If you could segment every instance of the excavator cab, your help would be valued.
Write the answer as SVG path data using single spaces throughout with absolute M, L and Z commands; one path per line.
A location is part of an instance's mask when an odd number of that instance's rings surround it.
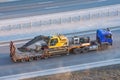
M 62 35 L 54 35 L 56 36 L 52 36 L 49 41 L 48 46 L 50 48 L 56 48 L 61 47 L 68 46 L 68 41 L 67 37 L 66 37 Z

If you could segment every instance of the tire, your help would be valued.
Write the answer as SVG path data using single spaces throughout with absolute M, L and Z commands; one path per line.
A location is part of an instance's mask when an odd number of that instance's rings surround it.
M 47 55 L 46 57 L 45 55 L 44 59 L 48 59 Z
M 81 53 L 81 49 L 79 48 L 77 48 L 73 50 L 74 55 L 75 54 L 77 54 Z
M 22 60 L 21 58 L 21 62 L 25 62 L 25 61 L 24 57 Z
M 36 55 L 35 60 L 38 60 L 40 58 L 37 56 Z
M 17 60 L 13 58 L 12 59 L 12 60 L 15 64 L 17 61 Z
M 49 56 L 45 56 L 41 58 L 44 59 L 44 60 L 49 58 L 47 57 Z
M 83 54 L 84 53 L 86 53 L 90 50 L 86 47 L 82 49 Z
M 67 56 L 71 54 L 69 53 L 66 54 Z
M 28 61 L 30 62 L 34 60 L 33 59 L 31 56 Z
M 21 62 L 20 58 L 19 60 L 18 58 L 17 62 Z
M 111 47 L 113 44 L 114 43 L 110 43 Z

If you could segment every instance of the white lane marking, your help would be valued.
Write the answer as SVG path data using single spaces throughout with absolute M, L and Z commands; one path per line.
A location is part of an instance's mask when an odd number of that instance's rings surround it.
M 98 1 L 93 1 L 85 3 L 85 4 L 92 3 L 103 2 L 108 0 L 96 0 Z
M 21 1 L 19 0 L 6 0 L 9 1 Z
M 108 0 L 97 0 L 99 1 L 94 1 L 83 3 L 80 4 L 83 4 L 94 3 L 99 2 L 103 2 Z M 47 7 L 43 9 L 53 9 L 62 7 L 64 6 L 54 6 L 52 7 Z M 78 4 L 74 4 L 64 5 L 65 6 L 73 6 L 79 4 L 81 3 L 77 3 Z
M 45 70 L 32 72 L 26 73 L 24 73 L 13 75 L 0 77 L 0 80 L 17 80 L 22 79 L 35 77 L 49 75 L 61 73 L 70 72 L 74 71 L 83 70 L 87 69 L 100 67 L 105 66 L 113 65 L 120 64 L 120 59 L 110 59 L 112 60 L 100 61 L 96 62 L 88 63 L 77 65 L 70 66 L 57 68 Z
M 54 6 L 52 7 L 47 7 L 43 9 L 52 9 L 62 7 L 60 6 Z
M 99 0 L 101 2 L 106 1 L 108 0 Z
M 44 4 L 49 3 L 53 3 L 55 1 L 49 1 L 45 2 L 40 2 L 36 4 Z
M 0 0 L 0 2 L 9 2 L 18 1 L 20 0 Z

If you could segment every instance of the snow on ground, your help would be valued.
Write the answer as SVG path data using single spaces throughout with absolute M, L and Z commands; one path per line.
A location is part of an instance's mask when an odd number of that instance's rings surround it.
M 101 18 L 97 19 L 86 20 L 88 21 L 84 20 L 79 22 L 74 22 L 67 24 L 63 24 L 52 26 L 44 26 L 40 28 L 41 27 L 37 28 L 30 28 L 29 30 L 27 29 L 23 29 L 25 30 L 19 33 L 23 33 L 21 34 L 17 34 L 9 36 L 8 34 L 8 36 L 4 36 L 0 37 L 0 40 L 1 42 L 6 41 L 16 40 L 29 38 L 33 38 L 34 36 L 41 35 L 52 35 L 60 33 L 61 34 L 70 33 L 84 31 L 93 30 L 101 28 L 113 27 L 120 26 L 120 17 L 116 16 L 118 17 Z M 27 33 L 27 34 L 25 33 L 26 31 Z
M 8 2 L 17 1 L 19 0 L 0 0 L 0 4 L 2 2 Z
M 103 7 L 93 9 L 81 10 L 66 12 L 57 13 L 45 15 L 25 17 L 12 19 L 2 20 L 0 22 L 0 42 L 4 42 L 14 40 L 16 40 L 28 38 L 33 38 L 34 36 L 41 35 L 46 35 L 63 34 L 77 32 L 92 30 L 98 29 L 100 28 L 104 28 L 120 26 L 120 10 L 119 12 L 120 5 L 115 5 L 111 6 Z

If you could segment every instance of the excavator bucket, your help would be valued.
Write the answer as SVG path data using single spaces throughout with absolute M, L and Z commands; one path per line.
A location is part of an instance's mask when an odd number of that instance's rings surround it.
M 14 56 L 16 51 L 16 47 L 14 45 L 12 41 L 10 43 L 10 57 Z

